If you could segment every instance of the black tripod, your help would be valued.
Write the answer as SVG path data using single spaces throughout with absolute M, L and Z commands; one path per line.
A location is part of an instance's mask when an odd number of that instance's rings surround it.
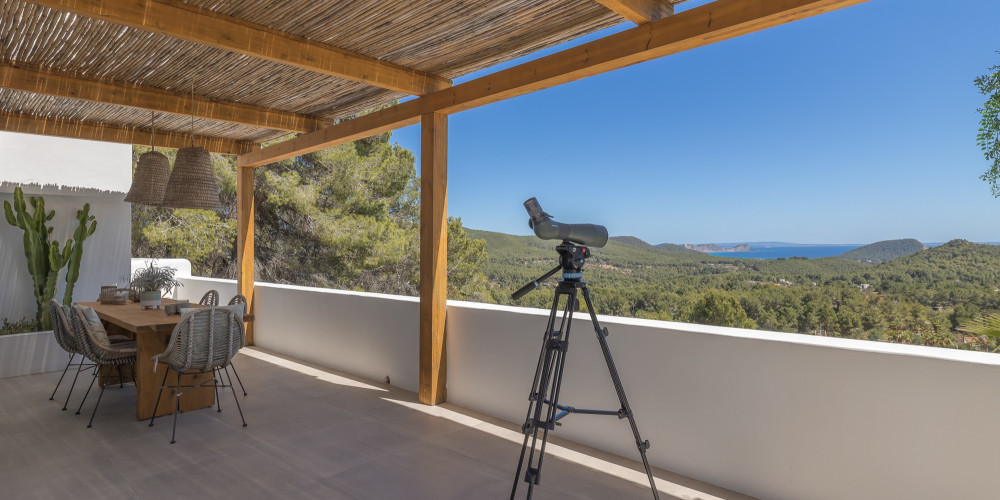
M 526 454 L 528 458 L 523 480 L 528 483 L 527 499 L 531 498 L 534 485 L 539 484 L 542 465 L 548 433 L 554 430 L 559 420 L 571 413 L 595 415 L 610 415 L 628 419 L 652 489 L 654 499 L 660 500 L 646 455 L 650 443 L 641 439 L 638 429 L 607 342 L 608 329 L 600 327 L 591 299 L 588 287 L 582 279 L 582 268 L 590 253 L 588 248 L 565 241 L 556 248 L 560 255 L 560 265 L 536 280 L 524 286 L 511 296 L 516 299 L 537 288 L 541 282 L 561 270 L 563 275 L 556 289 L 530 394 L 527 415 L 521 430 L 525 435 L 510 497 L 514 500 Z M 582 293 L 621 406 L 619 410 L 602 410 L 580 409 L 558 403 L 573 314 L 578 305 L 578 295 Z M 555 324 L 560 302 L 562 296 L 566 298 L 558 331 Z

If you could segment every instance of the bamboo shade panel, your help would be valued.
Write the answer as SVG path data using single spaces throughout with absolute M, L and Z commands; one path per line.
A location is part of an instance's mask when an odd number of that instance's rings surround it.
M 25 113 L 38 116 L 112 124 L 145 129 L 149 129 L 149 111 L 136 108 L 84 101 L 6 89 L 0 89 L 0 111 Z M 195 118 L 195 128 L 200 135 L 233 139 L 263 140 L 285 135 L 286 132 Z M 157 115 L 157 130 L 187 133 L 190 128 L 191 118 L 187 116 L 162 113 Z
M 403 94 L 120 25 L 67 13 L 16 0 L 0 0 L 0 61 L 18 62 L 126 83 L 134 83 L 187 93 L 192 82 L 198 96 L 316 116 L 330 121 L 350 117 L 371 108 L 398 100 Z M 448 78 L 456 78 L 623 21 L 620 17 L 592 0 L 478 0 L 459 2 L 448 0 L 403 1 L 363 0 L 348 2 L 307 0 L 259 1 L 193 0 L 186 3 L 245 21 Z M 134 127 L 145 127 L 147 112 L 134 108 L 0 90 L 0 110 Z M 198 119 L 195 126 L 201 135 L 260 142 L 283 136 L 286 132 Z M 165 131 L 182 132 L 188 128 L 188 116 L 163 113 L 157 127 Z

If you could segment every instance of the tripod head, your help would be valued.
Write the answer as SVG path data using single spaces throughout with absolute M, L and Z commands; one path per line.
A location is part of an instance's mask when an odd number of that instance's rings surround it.
M 512 299 L 517 300 L 531 291 L 539 288 L 540 284 L 560 270 L 562 271 L 562 280 L 567 281 L 576 282 L 582 280 L 582 269 L 588 257 L 592 256 L 588 246 L 578 245 L 569 241 L 564 241 L 555 248 L 559 255 L 559 265 L 554 268 L 539 278 L 532 281 L 522 287 L 512 294 Z
M 563 271 L 563 280 L 577 280 L 582 278 L 582 269 L 586 261 L 591 255 L 590 251 L 588 247 L 565 241 L 555 248 L 559 254 L 560 269 Z

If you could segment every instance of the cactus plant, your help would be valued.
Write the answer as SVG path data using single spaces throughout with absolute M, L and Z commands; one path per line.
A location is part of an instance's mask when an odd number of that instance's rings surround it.
M 73 247 L 67 260 L 66 286 L 64 295 L 63 304 L 68 306 L 72 304 L 72 299 L 74 287 L 76 282 L 79 277 L 80 265 L 82 258 L 84 240 L 96 232 L 96 217 L 89 214 L 90 207 L 89 203 L 85 203 L 82 210 L 77 210 L 77 219 L 79 224 L 74 233 L 73 240 L 73 244 L 67 242 L 67 249 Z M 88 228 L 88 221 L 90 224 Z
M 82 241 L 96 229 L 96 223 L 80 232 L 81 238 L 68 240 L 61 252 L 57 241 L 50 243 L 50 236 L 53 230 L 47 223 L 55 217 L 55 210 L 46 212 L 44 198 L 40 197 L 31 197 L 26 204 L 21 188 L 17 187 L 14 192 L 14 203 L 4 200 L 4 214 L 8 223 L 23 230 L 24 250 L 33 284 L 33 291 L 36 301 L 36 320 L 41 329 L 47 329 L 51 327 L 48 302 L 55 295 L 59 272 L 66 264 L 76 260 L 73 280 L 74 284 L 79 273 L 79 257 L 82 257 Z M 89 203 L 77 214 L 82 226 L 93 219 L 89 214 Z M 71 292 L 63 302 L 69 305 L 71 298 Z M 27 209 L 30 203 L 31 212 Z

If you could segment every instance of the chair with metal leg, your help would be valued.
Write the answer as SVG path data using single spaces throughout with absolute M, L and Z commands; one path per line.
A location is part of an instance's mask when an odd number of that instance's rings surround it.
M 58 345 L 69 354 L 69 360 L 49 399 L 52 401 L 68 370 L 72 366 L 78 366 L 68 393 L 62 410 L 66 410 L 69 400 L 81 371 L 94 368 L 95 364 L 87 362 L 74 337 L 67 313 L 70 310 L 51 298 L 49 303 L 52 321 L 53 333 Z M 74 364 L 74 359 L 78 360 Z
M 176 385 L 167 385 L 168 370 L 164 370 L 160 393 L 149 426 L 153 426 L 159 403 L 165 389 L 174 389 L 175 395 L 171 444 L 175 443 L 177 416 L 180 404 L 180 399 L 186 391 L 206 387 L 222 388 L 230 387 L 244 426 L 247 425 L 237 396 L 231 382 L 227 385 L 221 380 L 220 370 L 224 370 L 230 363 L 232 358 L 243 345 L 243 323 L 235 312 L 227 307 L 210 307 L 191 310 L 185 313 L 174 329 L 166 349 L 163 353 L 153 357 L 155 371 L 158 364 L 162 362 L 171 368 L 177 374 Z M 182 384 L 181 374 L 207 374 L 212 373 L 212 379 L 190 385 Z
M 98 339 L 86 318 L 84 310 L 81 306 L 74 305 L 69 314 L 70 324 L 76 340 L 84 356 L 96 365 L 91 383 L 81 402 L 76 414 L 80 413 L 93 385 L 100 377 L 102 368 L 113 368 L 117 371 L 120 387 L 125 378 L 123 368 L 129 368 L 132 381 L 135 377 L 134 366 L 136 355 L 136 347 L 134 341 L 111 344 L 105 339 Z M 87 427 L 91 427 L 108 382 L 106 379 L 102 386 Z M 107 373 L 110 379 L 110 369 Z
M 247 300 L 245 296 L 241 294 L 236 294 L 229 302 L 229 306 L 242 304 L 244 307 L 243 314 L 247 313 L 246 308 Z M 244 396 L 248 395 L 244 387 L 236 369 L 235 365 L 230 362 L 230 368 L 232 368 L 233 373 L 236 377 Z M 245 331 L 242 345 L 245 346 Z M 228 377 L 228 370 L 227 375 Z
M 204 305 L 212 307 L 218 306 L 219 302 L 219 292 L 213 289 L 205 293 L 199 302 L 200 305 Z

